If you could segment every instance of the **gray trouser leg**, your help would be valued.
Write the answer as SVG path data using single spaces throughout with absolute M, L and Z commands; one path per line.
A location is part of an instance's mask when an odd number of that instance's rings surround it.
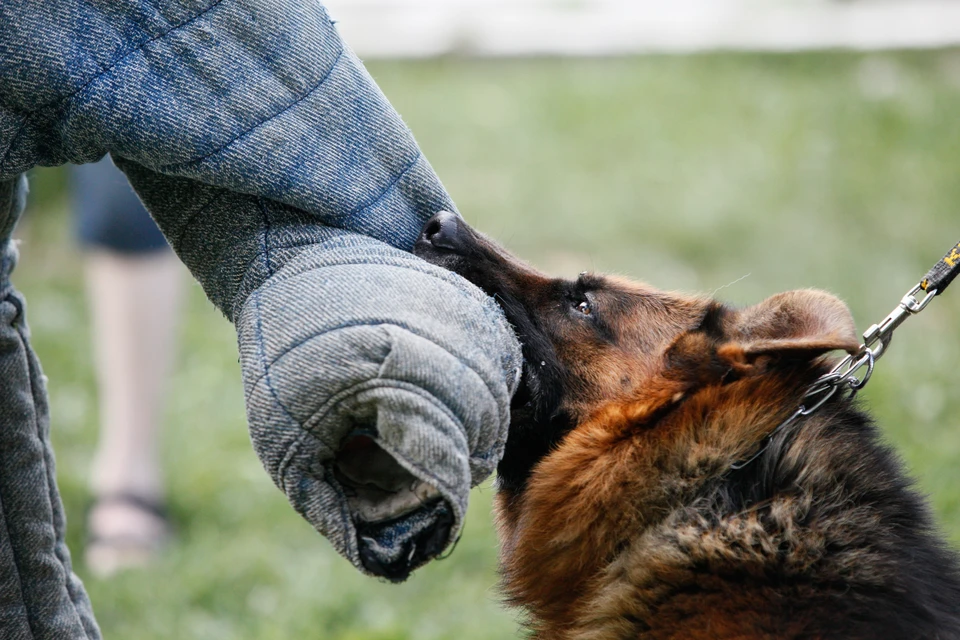
M 12 288 L 9 277 L 16 260 L 16 250 L 9 235 L 22 202 L 20 194 L 26 185 L 20 181 L 0 182 L 0 640 L 90 640 L 100 638 L 88 598 L 79 579 L 72 572 L 69 552 L 64 541 L 65 523 L 63 509 L 56 483 L 53 453 L 49 438 L 49 420 L 45 383 L 37 358 L 30 348 L 22 296 Z

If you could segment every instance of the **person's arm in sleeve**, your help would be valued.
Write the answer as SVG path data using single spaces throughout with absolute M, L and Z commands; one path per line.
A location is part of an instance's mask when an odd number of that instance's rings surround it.
M 353 53 L 345 47 L 323 8 L 316 3 L 225 0 L 141 5 L 114 10 L 109 3 L 11 1 L 2 7 L 0 48 L 0 180 L 41 164 L 93 161 L 110 151 L 208 296 L 237 327 L 251 438 L 265 467 L 296 509 L 360 569 L 398 581 L 448 546 L 462 527 L 469 488 L 491 474 L 502 451 L 520 360 L 517 342 L 497 306 L 471 284 L 408 254 L 424 220 L 453 205 L 411 135 Z

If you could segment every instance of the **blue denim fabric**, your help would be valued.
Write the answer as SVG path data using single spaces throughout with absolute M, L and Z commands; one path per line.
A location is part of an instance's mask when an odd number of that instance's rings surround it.
M 296 509 L 360 569 L 398 580 L 444 548 L 459 533 L 470 486 L 491 474 L 505 442 L 509 400 L 518 378 L 520 355 L 516 340 L 496 305 L 472 285 L 407 253 L 428 216 L 454 206 L 408 130 L 352 52 L 344 46 L 324 9 L 314 2 L 239 0 L 149 2 L 4 0 L 0 7 L 0 185 L 13 185 L 17 175 L 33 166 L 94 161 L 109 151 L 156 219 L 162 231 L 211 299 L 237 327 L 251 438 L 266 469 Z M 417 480 L 437 489 L 439 497 L 414 511 L 373 522 L 363 518 L 337 475 L 333 457 L 345 436 L 357 430 L 371 437 Z M 0 576 L 0 617 L 16 610 L 17 590 L 40 588 L 29 571 L 17 581 Z M 26 397 L 27 377 L 0 380 L 0 398 Z M 0 246 L 8 247 L 15 206 L 0 211 Z M 24 637 L 95 637 L 95 628 L 85 624 L 69 634 Z M 62 541 L 62 518 L 52 516 L 41 522 Z M 45 558 L 53 549 L 11 539 Z M 79 602 L 65 586 L 58 602 Z M 6 518 L 7 496 L 0 483 L 0 505 Z M 22 325 L 20 311 L 3 328 Z M 24 331 L 18 348 L 29 354 Z M 58 562 L 69 577 L 69 560 Z M 8 267 L 0 285 L 8 289 Z M 20 609 L 32 616 L 29 602 Z
M 13 289 L 9 279 L 17 259 L 16 247 L 8 235 L 23 208 L 27 182 L 21 178 L 0 180 L 0 563 L 0 636 L 3 640 L 96 639 L 100 637 L 85 591 L 72 571 L 70 555 L 64 540 L 65 519 L 56 483 L 54 459 L 49 439 L 50 424 L 46 395 L 46 380 L 29 345 L 29 332 L 25 320 L 25 304 L 21 295 Z

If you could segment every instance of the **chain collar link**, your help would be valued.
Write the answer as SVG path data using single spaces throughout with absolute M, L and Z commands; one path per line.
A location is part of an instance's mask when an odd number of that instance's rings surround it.
M 772 438 L 799 417 L 810 415 L 819 409 L 840 390 L 849 390 L 851 398 L 866 385 L 873 373 L 876 361 L 885 353 L 892 339 L 893 333 L 907 318 L 924 310 L 937 294 L 937 289 L 924 290 L 922 282 L 913 287 L 901 300 L 897 307 L 880 323 L 872 325 L 863 335 L 863 342 L 856 353 L 849 354 L 828 373 L 817 379 L 804 394 L 802 403 L 794 412 L 763 439 L 757 452 L 747 459 L 729 465 L 732 470 L 742 469 L 758 458 L 768 447 Z M 923 290 L 925 295 L 918 300 L 917 295 Z

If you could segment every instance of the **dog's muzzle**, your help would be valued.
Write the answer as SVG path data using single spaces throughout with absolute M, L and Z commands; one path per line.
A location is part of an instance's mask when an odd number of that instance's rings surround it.
M 453 213 L 444 211 L 436 214 L 425 223 L 413 249 L 413 253 L 424 260 L 460 274 L 464 276 L 465 258 L 471 253 L 471 249 L 476 244 L 474 235 L 468 225 L 458 216 Z
M 460 218 L 452 213 L 443 211 L 436 214 L 425 223 L 417 244 L 424 244 L 435 250 L 446 250 L 455 252 L 463 250 L 462 235 L 462 227 Z

